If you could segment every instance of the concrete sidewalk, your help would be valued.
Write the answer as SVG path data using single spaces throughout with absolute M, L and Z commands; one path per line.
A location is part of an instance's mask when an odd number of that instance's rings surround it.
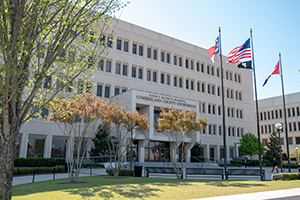
M 193 199 L 196 200 L 300 200 L 300 188 L 295 188 L 293 189 L 279 190 L 263 192 L 253 193 L 243 194 L 233 195 L 214 197 L 207 198 Z

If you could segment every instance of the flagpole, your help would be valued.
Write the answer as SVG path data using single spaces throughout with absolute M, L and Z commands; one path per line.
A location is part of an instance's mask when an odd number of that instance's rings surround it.
M 225 112 L 224 95 L 224 89 L 223 76 L 224 72 L 223 74 L 222 56 L 221 39 L 221 29 L 219 26 L 219 39 L 220 57 L 221 75 L 221 81 L 222 105 L 223 123 L 223 146 L 224 164 L 224 169 L 225 175 L 227 171 L 227 163 L 226 146 L 226 137 L 225 120 Z M 224 179 L 228 179 L 226 175 Z
M 252 27 L 250 30 L 251 46 L 252 58 L 252 62 L 254 78 L 255 95 L 256 111 L 257 128 L 258 141 L 259 153 L 259 157 L 260 171 L 262 168 L 261 151 L 261 147 L 260 134 L 259 118 L 258 105 L 257 94 L 256 77 L 255 68 L 254 55 L 253 44 L 252 31 Z
M 283 76 L 282 65 L 281 58 L 281 54 L 279 51 L 279 55 L 280 69 L 281 82 L 282 88 L 283 103 L 284 109 L 284 114 L 285 124 L 286 140 L 287 151 L 288 159 L 288 164 L 289 172 L 291 172 L 290 163 L 289 147 L 288 138 L 288 131 L 287 124 L 286 109 L 285 98 L 284 89 Z M 279 139 L 280 141 L 280 138 Z

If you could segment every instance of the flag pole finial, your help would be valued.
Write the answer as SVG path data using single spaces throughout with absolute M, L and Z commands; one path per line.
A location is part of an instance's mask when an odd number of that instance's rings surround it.
M 281 52 L 279 52 L 279 55 L 281 55 Z
M 221 27 L 217 28 L 220 30 L 221 30 Z

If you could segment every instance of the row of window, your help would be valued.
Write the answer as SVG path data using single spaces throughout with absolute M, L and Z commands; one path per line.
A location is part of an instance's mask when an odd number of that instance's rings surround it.
M 266 125 L 261 125 L 261 133 L 264 134 L 271 133 L 275 131 L 277 132 L 276 127 L 275 129 L 275 124 L 270 124 Z M 288 125 L 288 131 L 291 132 L 295 132 L 300 131 L 300 121 L 298 122 L 289 122 Z M 282 130 L 285 130 L 284 125 L 283 123 L 282 127 L 283 126 Z
M 222 109 L 221 105 L 216 106 L 218 105 L 208 103 L 207 106 L 207 111 L 206 108 L 206 104 L 205 102 L 201 102 L 199 106 L 199 112 L 204 113 L 210 114 L 217 115 L 221 116 L 222 114 Z M 227 117 L 230 117 L 234 118 L 234 117 L 239 119 L 243 119 L 243 111 L 242 109 L 227 107 Z
M 267 120 L 282 118 L 283 118 L 283 109 L 278 109 L 280 110 L 274 110 L 262 112 L 260 112 L 260 121 Z M 299 107 L 293 107 L 291 108 L 287 108 L 287 117 L 291 117 L 300 116 L 300 111 Z
M 221 95 L 221 87 L 208 83 L 206 87 L 204 82 L 196 81 L 194 79 L 186 78 L 185 79 L 181 76 L 173 75 L 173 79 L 171 78 L 171 74 L 166 72 L 160 72 L 160 76 L 158 70 L 153 70 L 148 68 L 146 71 L 146 80 L 153 82 L 159 82 L 166 85 L 172 85 L 175 87 L 183 88 L 185 84 L 185 89 L 196 90 L 196 91 L 219 96 Z M 139 79 L 144 80 L 144 67 L 132 65 L 131 70 L 131 77 Z M 128 76 L 128 72 L 129 68 L 127 63 L 122 63 L 117 61 L 116 63 L 115 74 L 126 76 Z M 243 92 L 227 88 L 227 93 L 226 97 L 230 99 L 234 99 L 242 101 L 242 93 Z M 105 71 L 104 68 L 104 60 L 99 61 L 98 69 L 101 71 L 112 72 L 112 60 L 106 59 Z M 160 81 L 157 79 L 160 78 Z M 173 80 L 173 83 L 170 82 Z
M 288 140 L 288 144 L 291 145 L 300 145 L 300 137 L 289 137 Z M 280 143 L 282 146 L 286 146 L 286 139 L 283 137 L 280 138 Z M 268 139 L 262 139 L 262 142 L 265 146 L 268 142 Z
M 166 63 L 171 64 L 171 57 L 173 57 L 173 65 L 181 67 L 183 67 L 184 64 L 186 69 L 188 69 L 195 70 L 199 72 L 205 73 L 210 75 L 220 77 L 220 73 L 221 69 L 219 67 L 215 68 L 215 66 L 210 66 L 208 63 L 205 70 L 205 65 L 203 62 L 199 61 L 195 61 L 194 59 L 186 57 L 184 59 L 184 56 L 174 53 L 172 54 L 171 52 L 163 50 L 160 50 L 160 61 Z M 132 42 L 132 46 L 131 53 L 135 55 L 144 56 L 146 52 L 146 57 L 150 59 L 157 60 L 158 60 L 158 48 L 153 47 L 151 46 L 147 46 L 141 43 L 136 42 Z M 129 40 L 121 38 L 122 37 L 117 37 L 116 45 L 116 49 L 122 51 L 127 52 L 131 51 L 129 49 Z M 227 70 L 225 76 L 227 80 L 233 81 L 233 80 L 238 83 L 241 83 L 241 74 L 230 71 Z
M 200 133 L 203 134 L 213 135 L 217 135 L 222 136 L 223 128 L 222 128 L 223 126 L 222 125 L 210 124 L 204 129 L 202 129 Z M 244 128 L 228 126 L 229 127 L 225 126 L 225 131 L 226 136 L 233 137 L 242 137 L 244 133 Z

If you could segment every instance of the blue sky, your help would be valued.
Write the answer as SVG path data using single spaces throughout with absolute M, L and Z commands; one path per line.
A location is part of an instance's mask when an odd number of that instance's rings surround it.
M 273 70 L 279 58 L 278 54 L 281 53 L 283 72 L 284 88 L 285 94 L 295 93 L 300 91 L 300 59 L 298 46 L 300 30 L 300 1 L 296 0 L 278 1 L 280 0 L 254 0 L 250 1 L 232 0 L 170 0 L 131 0 L 130 3 L 123 11 L 120 19 L 175 38 L 207 49 L 214 45 L 214 41 L 218 34 L 218 27 L 221 27 L 222 47 L 222 54 L 226 55 L 234 48 L 243 44 L 250 36 L 250 27 L 253 31 L 253 41 L 258 97 L 260 99 L 282 95 L 280 75 L 274 75 L 270 78 L 266 86 L 262 87 L 264 80 Z

